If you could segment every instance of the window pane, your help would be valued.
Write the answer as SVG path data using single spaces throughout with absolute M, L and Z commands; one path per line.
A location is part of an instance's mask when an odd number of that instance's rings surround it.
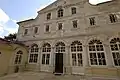
M 96 53 L 90 53 L 90 57 L 91 65 L 97 65 L 97 58 Z
M 50 64 L 49 63 L 50 54 L 47 54 L 46 59 L 46 64 Z
M 78 66 L 83 66 L 82 58 L 82 54 L 80 53 L 77 54 L 78 58 Z
M 34 62 L 37 63 L 38 55 L 39 54 L 34 54 Z
M 43 54 L 42 57 L 42 64 L 45 64 L 45 54 Z
M 76 54 L 72 54 L 72 65 L 75 66 L 77 65 L 76 58 Z
M 89 51 L 95 51 L 95 46 L 94 45 L 90 45 L 89 47 Z

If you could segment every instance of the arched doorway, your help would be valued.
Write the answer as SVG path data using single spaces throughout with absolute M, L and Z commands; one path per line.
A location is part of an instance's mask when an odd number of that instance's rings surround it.
M 56 51 L 55 58 L 55 73 L 63 73 L 63 53 L 65 53 L 65 44 L 62 42 L 58 42 L 55 46 L 55 53 Z

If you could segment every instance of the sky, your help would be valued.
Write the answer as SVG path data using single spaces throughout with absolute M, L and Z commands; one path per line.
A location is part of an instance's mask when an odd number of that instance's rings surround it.
M 15 23 L 22 20 L 30 19 L 31 18 L 35 18 L 37 15 L 37 11 L 41 9 L 55 1 L 57 0 L 0 0 L 0 37 L 4 38 L 2 37 L 6 36 L 11 33 L 17 33 L 18 29 L 19 26 Z M 112 1 L 110 0 L 89 0 L 90 3 L 94 5 L 96 5 L 96 4 L 108 1 Z

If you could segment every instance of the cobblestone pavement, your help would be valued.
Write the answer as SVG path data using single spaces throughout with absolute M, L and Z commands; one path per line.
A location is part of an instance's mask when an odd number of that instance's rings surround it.
M 22 73 L 18 73 L 12 74 L 2 77 L 0 77 L 0 80 L 85 80 L 84 77 L 84 76 L 70 75 L 55 75 L 51 73 L 37 72 L 24 72 Z

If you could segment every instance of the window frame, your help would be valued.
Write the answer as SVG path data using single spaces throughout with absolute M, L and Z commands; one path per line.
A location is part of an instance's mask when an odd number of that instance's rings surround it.
M 50 32 L 50 25 L 46 25 L 45 30 L 46 33 Z
M 37 34 L 38 32 L 38 27 L 34 27 L 34 34 Z
M 38 63 L 38 58 L 39 58 L 39 48 L 37 44 L 33 44 L 30 49 L 29 51 L 29 58 L 28 58 L 28 62 L 29 64 L 37 64 Z M 31 55 L 33 55 L 32 58 L 31 58 Z M 35 47 L 35 46 L 37 46 Z M 37 58 L 36 57 L 37 56 Z M 32 60 L 31 59 L 32 59 Z M 30 61 L 31 60 L 31 61 Z M 36 60 L 36 61 L 35 60 Z M 34 62 L 35 61 L 35 62 Z
M 55 46 L 55 52 L 58 53 L 65 53 L 66 51 L 66 47 L 64 42 L 57 42 Z
M 72 23 L 72 25 L 74 29 L 78 28 L 78 20 L 73 20 Z M 75 23 L 76 23 L 76 24 L 75 25 Z M 75 26 L 76 26 L 76 27 L 75 28 Z
M 96 22 L 95 17 L 91 17 L 90 16 L 89 21 L 90 26 L 95 26 L 96 24 Z
M 57 30 L 63 30 L 63 23 L 58 23 L 58 27 Z
M 47 13 L 47 15 L 46 19 L 49 20 L 51 19 L 52 14 L 51 13 Z
M 22 61 L 23 51 L 20 50 L 16 52 L 18 53 L 15 54 L 14 62 L 14 65 L 18 65 L 22 64 Z
M 42 54 L 41 63 L 42 65 L 49 65 L 51 64 L 50 60 L 51 62 L 51 45 L 49 43 L 45 43 L 42 47 Z M 48 60 L 49 60 L 48 64 L 47 64 L 47 60 L 48 54 L 49 56 Z M 45 58 L 44 58 L 43 57 L 44 54 L 45 56 Z M 44 64 L 43 63 L 43 58 L 44 59 L 44 60 Z
M 60 8 L 57 12 L 57 16 L 58 18 L 62 18 L 64 15 L 64 9 Z
M 107 60 L 107 56 L 105 50 L 106 52 L 104 44 L 100 41 L 102 40 L 96 39 L 94 39 L 92 40 L 90 40 L 88 44 L 88 49 L 87 47 L 88 51 L 89 63 L 90 66 L 93 67 L 107 67 L 108 65 Z M 93 41 L 94 40 L 97 40 L 101 42 L 100 46 L 101 45 L 102 45 L 104 50 L 102 51 L 95 51 L 97 50 L 93 51 L 89 51 L 89 48 L 90 44 L 89 46 L 90 41 Z M 98 62 L 99 59 L 97 54 L 100 53 L 104 52 L 102 53 L 104 53 L 105 61 L 106 61 L 106 65 L 99 65 L 99 60 Z M 91 62 L 90 57 L 90 53 L 95 53 L 97 57 L 96 56 L 97 60 L 97 65 L 92 65 Z M 96 47 L 94 48 L 98 49 Z M 93 43 L 95 44 L 97 43 Z M 93 45 L 95 46 L 97 45 Z
M 77 8 L 75 7 L 71 7 L 71 13 L 72 15 L 77 14 Z
M 71 57 L 71 63 L 72 67 L 83 67 L 84 65 L 84 57 L 83 53 L 84 49 L 83 51 L 83 46 L 81 42 L 79 41 L 73 41 L 70 47 Z M 76 56 L 76 65 L 73 65 L 73 54 L 77 55 Z M 79 59 L 82 61 L 82 64 L 78 65 L 79 60 L 78 55 L 79 54 L 80 54 L 82 58 Z M 75 48 L 75 52 L 74 50 Z M 76 43 L 75 44 L 75 42 L 76 42 Z M 81 48 L 80 49 L 80 47 L 81 47 Z
M 24 35 L 28 35 L 28 29 L 25 29 L 24 31 Z
M 118 45 L 119 45 L 120 45 L 120 42 L 119 44 L 118 43 L 118 42 L 114 44 L 117 44 L 117 48 L 118 46 L 118 50 L 113 50 L 112 52 L 111 45 L 111 41 L 115 39 L 116 38 L 119 38 L 120 39 L 119 37 L 115 37 L 111 39 L 110 38 L 109 44 L 110 42 L 110 49 L 111 53 L 112 61 L 114 67 L 120 67 L 120 66 L 116 66 L 114 62 L 113 53 L 113 52 L 116 53 L 118 52 L 120 56 L 120 49 L 119 51 L 120 47 L 120 46 L 119 47 Z M 113 43 L 112 44 L 113 46 Z
M 110 15 L 109 13 L 109 19 L 110 23 L 114 23 L 118 22 L 118 19 L 116 14 L 115 13 L 111 13 Z

